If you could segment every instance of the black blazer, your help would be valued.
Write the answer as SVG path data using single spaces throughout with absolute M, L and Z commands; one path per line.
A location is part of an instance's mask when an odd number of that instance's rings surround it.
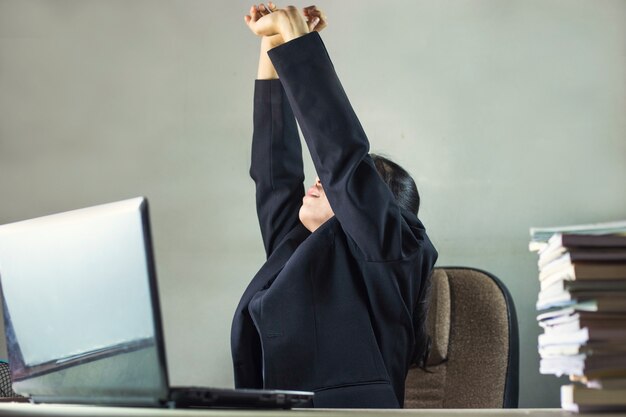
M 269 54 L 281 80 L 256 80 L 251 175 L 256 184 L 257 208 L 267 259 L 242 296 L 232 324 L 231 341 L 236 387 L 241 388 L 275 388 L 316 391 L 314 406 L 319 407 L 398 407 L 403 405 L 405 377 L 414 352 L 415 328 L 413 317 L 417 301 L 438 255 L 417 216 L 399 209 L 390 190 L 380 177 L 368 153 L 369 143 L 342 87 L 319 35 L 314 32 L 272 49 Z M 335 215 L 312 234 L 300 223 L 298 213 L 304 196 L 302 158 L 294 114 L 302 130 L 316 169 Z

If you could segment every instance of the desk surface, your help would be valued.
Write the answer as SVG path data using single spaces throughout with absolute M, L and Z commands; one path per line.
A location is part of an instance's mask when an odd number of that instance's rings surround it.
M 266 417 L 274 416 L 289 417 L 386 417 L 395 415 L 403 417 L 424 417 L 428 416 L 445 417 L 459 417 L 463 416 L 476 417 L 480 416 L 531 417 L 570 417 L 579 415 L 558 409 L 436 409 L 374 410 L 323 410 L 319 409 L 283 410 L 243 410 L 171 409 L 133 408 L 39 404 L 17 403 L 0 403 L 0 416 L 11 416 L 15 417 L 32 416 L 103 417 L 135 416 L 140 417 L 148 416 L 189 417 Z M 596 417 L 625 416 L 626 414 L 604 414 L 584 414 L 585 417 Z

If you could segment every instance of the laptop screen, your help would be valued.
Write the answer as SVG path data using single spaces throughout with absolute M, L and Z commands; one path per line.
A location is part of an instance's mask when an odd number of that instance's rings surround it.
M 0 270 L 7 346 L 15 391 L 43 401 L 93 402 L 146 404 L 167 398 L 167 379 L 153 266 L 146 199 L 138 198 L 0 226 Z

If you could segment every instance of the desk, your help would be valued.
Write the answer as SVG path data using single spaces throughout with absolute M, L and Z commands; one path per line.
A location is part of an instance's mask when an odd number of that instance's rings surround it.
M 404 417 L 424 417 L 428 416 L 443 417 L 477 417 L 481 416 L 496 417 L 574 417 L 579 415 L 558 409 L 443 409 L 365 410 L 334 410 L 312 409 L 290 410 L 252 410 L 168 409 L 106 407 L 17 403 L 1 403 L 0 408 L 0 416 L 25 417 L 113 417 L 125 416 L 134 417 L 224 417 L 271 417 L 275 416 L 286 417 L 385 417 L 393 416 Z M 626 416 L 626 414 L 604 414 L 582 414 L 583 417 L 597 417 Z

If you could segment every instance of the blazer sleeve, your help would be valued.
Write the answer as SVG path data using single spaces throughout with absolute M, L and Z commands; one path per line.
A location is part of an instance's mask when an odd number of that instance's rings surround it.
M 256 184 L 256 208 L 265 249 L 268 258 L 288 232 L 299 224 L 299 211 L 304 193 L 304 177 L 301 146 L 295 119 L 289 103 L 286 99 L 280 80 L 255 80 L 253 124 L 254 128 L 252 145 L 250 175 Z
M 403 215 L 390 190 L 379 175 L 369 154 L 369 142 L 340 82 L 320 36 L 316 31 L 269 50 L 269 55 L 276 69 L 309 149 L 313 162 L 333 210 L 346 234 L 352 239 L 367 261 L 390 261 L 404 259 L 417 253 L 424 244 L 425 231 L 415 215 Z

